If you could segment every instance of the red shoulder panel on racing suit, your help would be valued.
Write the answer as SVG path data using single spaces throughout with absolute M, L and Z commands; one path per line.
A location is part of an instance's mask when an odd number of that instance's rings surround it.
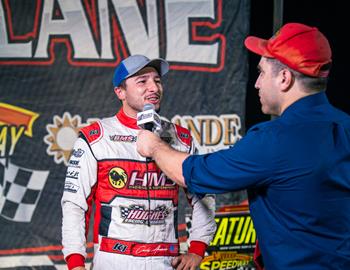
M 180 141 L 189 146 L 191 146 L 192 140 L 192 138 L 189 130 L 182 127 L 178 125 L 175 125 L 176 133 L 177 136 Z
M 91 144 L 98 141 L 98 140 L 102 138 L 103 134 L 103 129 L 102 131 L 100 124 L 97 122 L 95 122 L 90 125 L 82 128 L 81 127 L 80 131 L 84 136 L 89 143 Z

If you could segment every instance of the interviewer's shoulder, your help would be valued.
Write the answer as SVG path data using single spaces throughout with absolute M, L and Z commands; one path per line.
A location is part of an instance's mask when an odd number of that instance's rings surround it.
M 278 120 L 280 119 L 274 119 L 276 120 L 272 120 L 259 123 L 251 127 L 247 132 L 247 133 L 257 131 L 267 132 L 271 130 L 278 129 L 282 127 L 283 127 L 283 123 L 280 123 L 282 122 Z

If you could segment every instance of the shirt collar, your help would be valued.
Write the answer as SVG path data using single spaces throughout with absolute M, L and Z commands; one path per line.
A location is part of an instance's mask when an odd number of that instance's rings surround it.
M 124 125 L 130 128 L 135 129 L 140 129 L 137 125 L 137 119 L 129 116 L 124 112 L 123 108 L 122 107 L 116 115 L 117 119 Z
M 304 97 L 298 100 L 292 104 L 283 112 L 281 116 L 286 116 L 293 112 L 301 111 L 306 109 L 324 104 L 329 104 L 329 102 L 325 92 L 323 90 L 322 92 Z

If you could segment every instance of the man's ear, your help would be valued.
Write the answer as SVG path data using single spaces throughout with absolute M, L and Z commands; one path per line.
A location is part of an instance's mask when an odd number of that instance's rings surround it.
M 120 87 L 115 87 L 114 90 L 115 94 L 117 95 L 118 99 L 123 100 L 125 99 L 125 90 L 124 88 L 119 86 Z
M 294 82 L 294 77 L 291 71 L 287 69 L 283 69 L 279 72 L 280 80 L 281 90 L 285 92 L 287 91 L 293 86 Z

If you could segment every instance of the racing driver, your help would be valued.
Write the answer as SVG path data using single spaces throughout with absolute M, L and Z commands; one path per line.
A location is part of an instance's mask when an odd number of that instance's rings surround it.
M 216 229 L 215 216 L 215 199 L 213 195 L 207 195 L 201 198 L 184 191 L 192 207 L 192 222 L 190 232 L 188 253 L 180 254 L 177 228 L 179 187 L 158 168 L 154 161 L 150 161 L 139 155 L 136 149 L 136 142 L 139 129 L 137 122 L 137 113 L 141 112 L 146 104 L 153 104 L 156 111 L 160 108 L 163 92 L 161 77 L 169 71 L 169 64 L 161 58 L 151 60 L 143 55 L 132 55 L 121 62 L 115 70 L 113 81 L 114 91 L 122 105 L 115 116 L 103 119 L 81 129 L 80 135 L 74 146 L 67 170 L 62 201 L 62 235 L 63 253 L 69 269 L 79 270 L 85 269 L 86 247 L 90 215 L 95 203 L 93 237 L 94 247 L 93 270 L 121 269 L 125 270 L 132 269 L 140 270 L 195 269 L 200 263 Z M 162 120 L 161 127 L 155 132 L 175 149 L 190 153 L 195 151 L 189 130 Z

